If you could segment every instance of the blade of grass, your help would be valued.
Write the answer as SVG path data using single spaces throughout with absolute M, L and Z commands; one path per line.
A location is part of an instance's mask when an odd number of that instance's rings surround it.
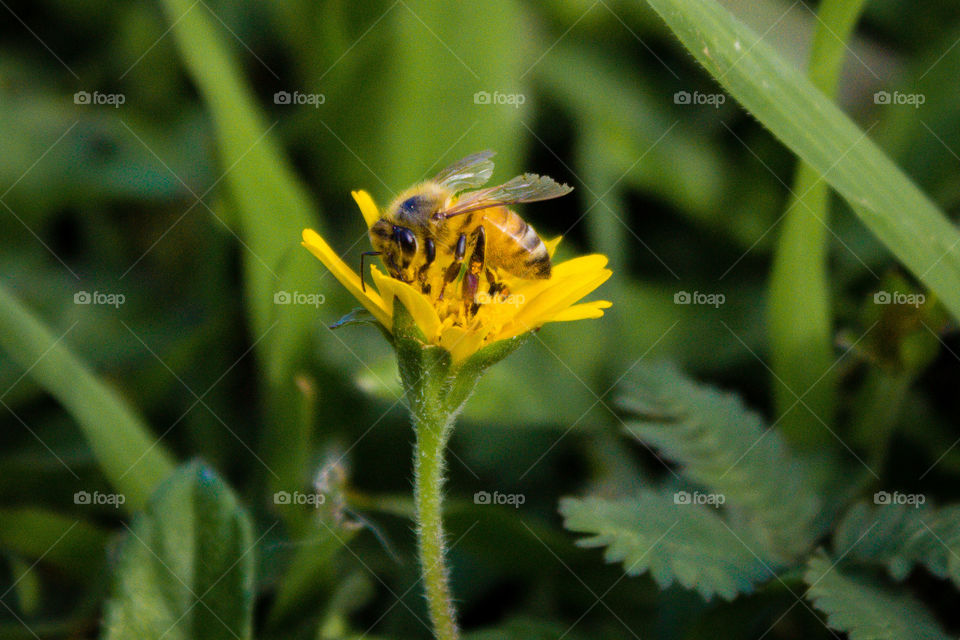
M 826 226 L 829 220 L 829 186 L 814 167 L 801 161 L 795 174 L 791 196 L 774 256 L 769 293 L 769 332 L 774 392 L 780 427 L 788 439 L 796 445 L 817 446 L 826 444 L 832 437 L 806 414 L 809 410 L 832 427 L 836 408 L 836 379 L 831 367 L 833 359 L 832 326 L 827 258 L 830 238 Z M 818 18 L 810 53 L 808 75 L 814 86 L 830 99 L 835 96 L 847 42 L 864 5 L 864 0 L 825 0 L 818 8 Z M 795 394 L 806 392 L 805 407 L 797 406 Z
M 131 512 L 142 507 L 153 490 L 174 468 L 172 457 L 154 437 L 131 406 L 114 390 L 103 383 L 39 320 L 2 286 L 0 286 L 0 346 L 41 386 L 54 396 L 79 424 L 104 474 L 117 491 L 125 495 L 124 509 Z
M 779 56 L 776 51 L 714 1 L 648 0 L 684 45 L 716 80 L 788 147 L 821 174 L 824 180 L 846 199 L 861 220 L 907 268 L 936 293 L 955 318 L 960 318 L 960 234 L 942 213 L 862 131 L 806 79 Z
M 163 4 L 183 59 L 209 110 L 216 130 L 215 139 L 226 186 L 238 214 L 238 239 L 243 248 L 245 298 L 253 337 L 264 376 L 267 424 L 263 442 L 268 491 L 300 487 L 305 471 L 293 464 L 302 457 L 289 455 L 291 451 L 309 451 L 310 430 L 301 428 L 300 403 L 294 376 L 306 366 L 310 348 L 310 335 L 317 325 L 316 308 L 303 304 L 274 304 L 275 292 L 316 291 L 317 264 L 299 245 L 302 230 L 307 227 L 318 228 L 310 200 L 271 134 L 272 126 L 261 114 L 224 39 L 230 35 L 205 6 L 186 0 L 164 0 Z M 324 293 L 329 303 L 340 294 L 334 287 Z
M 107 560 L 106 547 L 109 540 L 109 532 L 97 526 L 70 516 L 39 508 L 0 509 L 0 547 L 32 561 L 41 561 L 57 568 L 77 580 L 88 580 L 96 577 L 96 573 Z

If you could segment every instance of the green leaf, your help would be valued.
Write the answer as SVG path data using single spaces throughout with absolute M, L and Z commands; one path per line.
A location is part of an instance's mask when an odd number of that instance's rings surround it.
M 608 562 L 623 562 L 628 575 L 638 575 L 648 571 L 662 589 L 676 581 L 687 589 L 695 589 L 708 601 L 716 594 L 729 601 L 739 593 L 751 592 L 755 584 L 771 577 L 777 562 L 765 553 L 763 544 L 747 531 L 737 532 L 724 522 L 713 507 L 696 504 L 678 504 L 674 492 L 643 490 L 632 498 L 608 499 L 599 497 L 565 498 L 560 502 L 560 511 L 565 519 L 564 526 L 571 531 L 588 533 L 593 536 L 577 542 L 582 547 L 607 547 L 604 556 Z
M 193 462 L 182 467 L 161 486 L 151 500 L 146 512 L 137 516 L 121 549 L 112 596 L 106 608 L 104 637 L 108 640 L 129 638 L 177 640 L 201 637 L 209 639 L 246 639 L 252 636 L 254 545 L 250 520 L 230 490 L 212 470 L 200 463 Z
M 363 307 L 354 309 L 334 323 L 328 328 L 333 329 L 337 329 L 345 326 L 354 325 L 372 325 L 381 326 L 378 320 L 367 310 Z
M 31 508 L 0 509 L 0 548 L 12 551 L 24 558 L 49 564 L 78 580 L 85 580 L 94 577 L 105 561 L 108 532 L 88 522 L 43 509 Z
M 70 350 L 62 339 L 48 328 L 4 288 L 0 285 L 0 346 L 41 386 L 57 399 L 78 423 L 104 474 L 116 490 L 125 496 L 125 508 L 131 512 L 141 508 L 154 489 L 175 468 L 172 459 L 161 443 L 157 442 L 135 411 L 117 392 L 100 381 Z
M 893 578 L 903 581 L 915 566 L 921 564 L 938 577 L 951 579 L 956 587 L 960 587 L 960 504 L 937 509 L 923 505 L 917 506 L 897 503 L 873 505 L 861 502 L 853 506 L 840 522 L 834 536 L 834 552 L 850 560 L 878 563 L 885 566 Z M 878 493 L 878 496 L 895 496 L 899 494 Z
M 804 579 L 810 586 L 807 595 L 815 607 L 827 615 L 827 623 L 831 628 L 847 632 L 851 640 L 900 640 L 904 638 L 919 640 L 947 640 L 947 636 L 924 607 L 909 595 L 890 591 L 863 577 L 842 574 L 825 555 L 819 554 L 812 557 L 807 563 Z
M 806 551 L 816 534 L 814 522 L 820 511 L 820 500 L 815 492 L 811 470 L 807 463 L 792 453 L 775 430 L 765 427 L 757 414 L 748 410 L 737 396 L 693 383 L 670 364 L 638 365 L 629 382 L 624 385 L 627 390 L 620 403 L 634 418 L 627 421 L 627 430 L 640 440 L 650 443 L 670 459 L 679 463 L 683 475 L 723 496 L 726 507 L 736 509 L 740 517 L 763 533 L 773 549 L 786 560 Z
M 713 0 L 648 0 L 685 46 L 717 81 L 790 149 L 810 165 L 846 199 L 861 220 L 903 264 L 940 297 L 955 318 L 960 318 L 960 234 L 942 213 L 860 129 L 769 45 Z

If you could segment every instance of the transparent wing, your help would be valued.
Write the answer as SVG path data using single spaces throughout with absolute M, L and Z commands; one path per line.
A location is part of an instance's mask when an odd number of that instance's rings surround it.
M 527 173 L 516 177 L 505 183 L 497 186 L 470 192 L 466 194 L 458 200 L 449 208 L 437 213 L 436 217 L 447 218 L 491 207 L 521 203 L 539 201 L 560 197 L 571 192 L 573 188 L 567 185 L 558 183 L 550 177 Z
M 486 183 L 492 175 L 494 164 L 490 159 L 496 153 L 491 150 L 485 150 L 464 158 L 444 169 L 433 180 L 455 192 L 467 189 L 477 189 Z

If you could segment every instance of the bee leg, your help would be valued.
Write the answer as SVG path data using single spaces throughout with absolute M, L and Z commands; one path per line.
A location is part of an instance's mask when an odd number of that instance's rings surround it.
M 465 314 L 469 317 L 475 315 L 479 308 L 479 304 L 476 300 L 476 296 L 479 285 L 480 277 L 485 268 L 485 231 L 482 225 L 473 232 L 474 240 L 474 247 L 462 285 L 462 296 Z
M 432 286 L 427 281 L 428 269 L 434 261 L 436 257 L 436 251 L 435 244 L 432 238 L 426 238 L 424 245 L 426 260 L 424 264 L 418 269 L 417 278 L 423 293 L 429 295 Z
M 507 292 L 507 287 L 504 283 L 497 281 L 496 276 L 488 266 L 485 271 L 489 287 L 488 291 L 491 297 L 495 297 L 499 294 Z
M 459 273 L 466 251 L 467 238 L 466 234 L 461 233 L 458 238 L 454 255 L 454 260 L 447 269 L 442 284 L 438 300 L 442 300 L 447 285 L 455 279 Z

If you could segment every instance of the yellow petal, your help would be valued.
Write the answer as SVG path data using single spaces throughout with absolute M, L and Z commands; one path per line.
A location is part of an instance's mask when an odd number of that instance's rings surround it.
M 371 289 L 363 290 L 361 284 L 360 279 L 333 251 L 323 238 L 311 229 L 304 229 L 302 233 L 303 240 L 302 245 L 315 255 L 343 286 L 382 324 L 390 331 L 391 325 L 392 309 L 386 308 L 380 295 Z
M 459 363 L 477 351 L 481 346 L 486 335 L 486 331 L 481 328 L 479 331 L 469 331 L 461 327 L 451 326 L 442 330 L 439 339 L 439 346 L 443 347 L 451 353 L 451 357 L 454 363 Z
M 389 288 L 389 284 L 383 284 L 390 280 L 374 265 L 370 265 L 370 270 L 371 276 L 382 298 L 384 307 L 390 310 L 392 319 L 392 315 L 394 304 L 394 292 L 392 288 Z
M 397 297 L 410 313 L 418 327 L 428 341 L 434 343 L 437 339 L 440 327 L 440 320 L 436 310 L 430 302 L 427 296 L 418 291 L 408 284 L 399 280 L 384 275 L 372 268 L 371 272 L 379 290 L 385 293 L 389 291 L 392 295 Z
M 352 191 L 351 194 L 360 209 L 368 228 L 372 227 L 374 223 L 376 223 L 380 217 L 379 211 L 372 197 L 364 190 Z
M 562 240 L 563 236 L 557 236 L 556 238 L 549 240 L 544 241 L 549 257 L 553 258 L 557 248 Z
M 534 329 L 551 320 L 554 316 L 593 291 L 609 278 L 612 272 L 606 269 L 601 269 L 590 272 L 582 273 L 557 281 L 552 286 L 521 307 L 513 320 L 504 326 L 497 339 L 506 339 Z
M 562 322 L 596 318 L 602 317 L 604 314 L 603 310 L 612 306 L 612 302 L 601 300 L 574 305 L 554 315 L 548 322 Z

